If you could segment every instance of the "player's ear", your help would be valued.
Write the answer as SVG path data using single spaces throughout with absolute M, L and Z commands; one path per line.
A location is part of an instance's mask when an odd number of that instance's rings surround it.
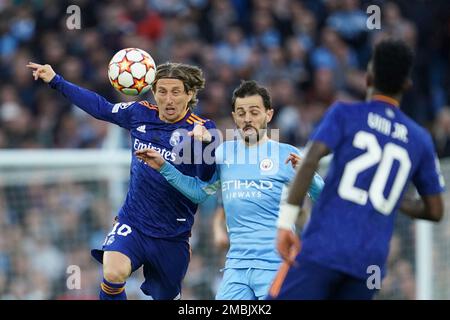
M 267 123 L 268 123 L 272 120 L 274 113 L 274 109 L 268 109 L 267 111 L 266 109 L 267 119 Z
M 157 88 L 157 81 L 155 82 L 153 82 L 151 86 L 151 90 L 154 96 Z
M 195 93 L 193 90 L 188 90 L 190 91 L 187 91 L 188 98 L 187 109 L 191 108 L 190 107 L 189 104 L 193 99 L 193 97 Z M 192 109 L 191 110 L 192 112 Z

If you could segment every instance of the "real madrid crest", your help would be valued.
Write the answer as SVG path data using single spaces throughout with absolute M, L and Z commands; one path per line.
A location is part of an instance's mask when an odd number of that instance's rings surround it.
M 272 160 L 268 158 L 264 158 L 260 163 L 260 170 L 263 171 L 269 171 L 273 168 L 274 164 Z
M 173 147 L 179 144 L 181 139 L 181 133 L 177 131 L 174 131 L 171 136 L 169 142 L 172 147 Z

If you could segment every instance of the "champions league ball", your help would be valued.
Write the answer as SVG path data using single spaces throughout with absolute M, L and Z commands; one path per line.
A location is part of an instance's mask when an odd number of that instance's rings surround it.
M 121 50 L 114 55 L 109 64 L 108 71 L 108 77 L 113 87 L 120 92 L 125 94 L 134 96 L 142 94 L 148 91 L 151 87 L 151 85 L 155 78 L 156 72 L 156 65 L 152 57 L 146 51 L 136 48 L 127 48 Z

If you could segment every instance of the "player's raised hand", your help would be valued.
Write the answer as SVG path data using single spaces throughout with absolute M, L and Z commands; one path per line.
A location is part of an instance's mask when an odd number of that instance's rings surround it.
M 212 136 L 206 128 L 202 125 L 196 125 L 192 131 L 188 132 L 188 135 L 194 137 L 194 139 L 207 143 L 211 142 L 212 140 Z
M 289 157 L 285 160 L 285 164 L 289 164 L 287 163 L 291 162 L 293 168 L 296 168 L 299 163 L 301 159 L 301 158 L 298 154 L 294 153 L 290 153 Z
M 291 266 L 295 262 L 295 258 L 300 250 L 300 242 L 299 238 L 293 231 L 285 229 L 278 228 L 277 241 L 277 249 L 282 259 Z
M 44 82 L 48 83 L 53 79 L 56 74 L 50 65 L 47 64 L 43 65 L 31 62 L 27 63 L 27 67 L 33 70 L 33 74 L 34 80 L 42 79 Z
M 146 149 L 136 150 L 135 154 L 139 159 L 143 161 L 149 166 L 154 169 L 159 171 L 163 165 L 165 161 L 162 156 L 159 152 L 153 149 L 148 148 Z

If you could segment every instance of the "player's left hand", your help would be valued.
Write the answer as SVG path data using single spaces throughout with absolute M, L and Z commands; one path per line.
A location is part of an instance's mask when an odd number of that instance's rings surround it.
M 207 143 L 210 143 L 212 140 L 212 136 L 208 130 L 202 125 L 196 125 L 192 131 L 188 132 L 188 135 L 194 137 L 194 139 Z
M 34 80 L 42 79 L 44 82 L 48 83 L 54 78 L 56 74 L 52 67 L 48 64 L 43 65 L 31 62 L 30 62 L 25 66 L 33 70 L 33 74 Z
M 300 239 L 293 231 L 279 228 L 277 236 L 277 249 L 282 259 L 291 266 L 295 261 L 295 259 L 300 250 Z
M 140 160 L 144 161 L 147 165 L 156 170 L 159 171 L 165 162 L 165 161 L 162 156 L 159 152 L 153 149 L 149 148 L 145 149 L 138 150 L 134 153 Z
M 291 162 L 293 168 L 296 168 L 299 163 L 301 159 L 301 158 L 298 154 L 294 153 L 290 153 L 289 157 L 285 160 L 285 164 L 289 164 L 287 163 Z

